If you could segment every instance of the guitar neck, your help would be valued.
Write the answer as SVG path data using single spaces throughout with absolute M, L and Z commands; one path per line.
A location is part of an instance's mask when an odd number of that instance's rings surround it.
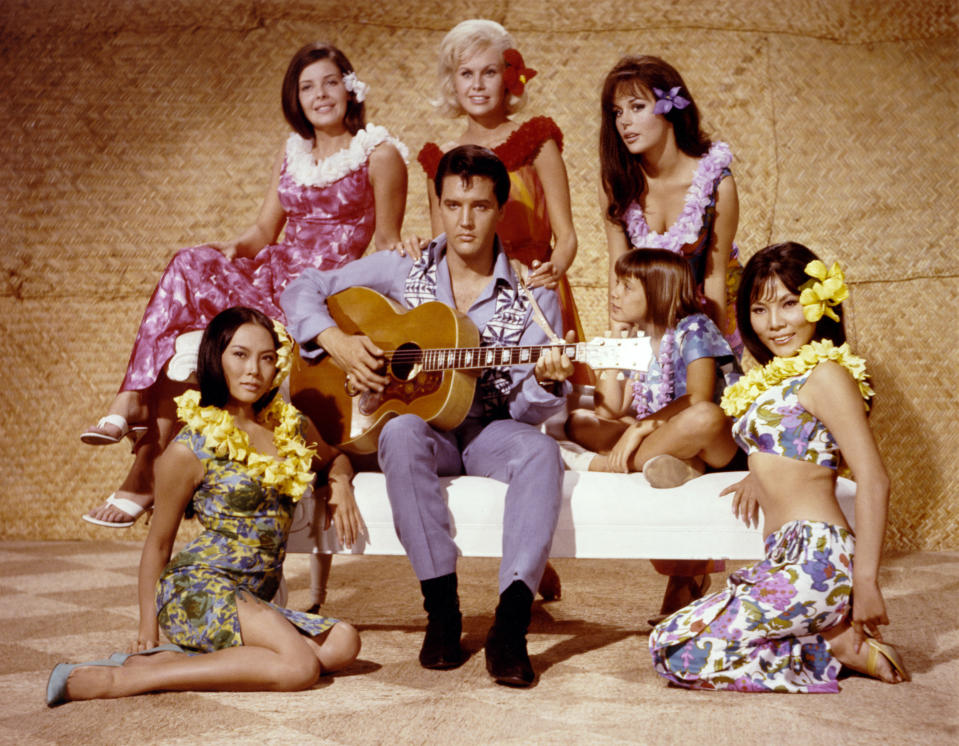
M 494 367 L 535 364 L 544 352 L 551 349 L 558 349 L 565 354 L 573 361 L 577 360 L 579 344 L 561 344 L 563 345 L 499 346 L 463 348 L 442 348 L 409 350 L 397 349 L 390 356 L 394 363 L 405 362 L 418 365 L 427 371 L 454 370 L 473 370 Z

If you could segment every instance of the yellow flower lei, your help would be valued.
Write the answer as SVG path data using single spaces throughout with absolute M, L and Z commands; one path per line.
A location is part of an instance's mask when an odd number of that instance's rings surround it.
M 205 446 L 213 452 L 217 458 L 227 458 L 246 465 L 248 473 L 263 484 L 291 497 L 294 502 L 300 499 L 313 478 L 311 468 L 315 450 L 306 444 L 299 432 L 300 414 L 295 408 L 278 397 L 259 415 L 258 421 L 273 423 L 273 441 L 278 453 L 276 458 L 252 450 L 248 434 L 237 426 L 232 415 L 224 409 L 212 406 L 200 407 L 200 391 L 190 390 L 175 398 L 178 419 L 205 438 Z
M 822 361 L 831 360 L 846 368 L 858 384 L 861 395 L 866 401 L 875 394 L 867 382 L 868 375 L 864 360 L 852 353 L 847 342 L 837 348 L 831 340 L 811 341 L 802 347 L 794 355 L 788 358 L 774 357 L 766 366 L 753 368 L 736 383 L 725 388 L 721 404 L 722 409 L 728 416 L 739 417 L 745 413 L 756 398 L 764 391 L 789 378 L 798 376 L 815 367 Z
M 276 351 L 277 358 L 276 363 L 276 372 L 272 384 L 273 387 L 279 387 L 289 374 L 292 366 L 292 359 L 293 341 L 286 329 L 280 322 L 273 320 L 274 331 L 280 341 L 280 345 Z

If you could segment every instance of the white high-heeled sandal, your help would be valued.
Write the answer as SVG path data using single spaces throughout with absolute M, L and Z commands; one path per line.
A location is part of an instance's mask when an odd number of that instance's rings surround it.
M 124 437 L 129 437 L 133 445 L 147 432 L 147 425 L 129 425 L 125 417 L 118 414 L 108 414 L 100 419 L 95 427 L 89 429 L 82 433 L 80 437 L 81 441 L 90 445 L 107 445 L 120 442 Z M 103 425 L 111 425 L 117 428 L 121 433 L 118 437 L 102 431 Z
M 142 514 L 153 510 L 152 506 L 148 507 L 144 507 L 133 501 L 126 498 L 116 497 L 116 493 L 112 493 L 106 500 L 107 505 L 111 506 L 123 513 L 130 516 L 130 520 L 116 522 L 106 521 L 93 517 L 88 514 L 84 514 L 80 517 L 89 523 L 101 526 L 113 528 L 125 528 L 132 527 Z

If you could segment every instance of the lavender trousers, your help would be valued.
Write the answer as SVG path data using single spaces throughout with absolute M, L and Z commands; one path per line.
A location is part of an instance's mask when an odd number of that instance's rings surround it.
M 503 523 L 502 556 L 499 574 L 499 593 L 519 579 L 535 593 L 545 567 L 561 504 L 563 468 L 557 442 L 530 425 L 507 419 L 486 422 L 468 418 L 459 428 L 448 432 L 437 431 L 417 415 L 405 414 L 392 419 L 384 426 L 379 439 L 379 464 L 384 473 L 396 531 L 417 576 L 422 581 L 455 572 L 458 552 L 452 536 L 449 510 L 438 477 L 463 474 L 488 477 L 507 483 Z

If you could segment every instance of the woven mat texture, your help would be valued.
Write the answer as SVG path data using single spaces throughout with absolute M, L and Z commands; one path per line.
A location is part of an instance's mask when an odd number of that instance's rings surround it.
M 585 2 L 407 2 L 283 0 L 204 2 L 197 0 L 12 0 L 0 6 L 0 207 L 5 217 L 0 227 L 0 419 L 5 437 L 0 440 L 0 537 L 44 539 L 103 538 L 104 531 L 79 522 L 78 514 L 114 490 L 130 461 L 123 448 L 92 449 L 80 445 L 76 434 L 105 410 L 123 373 L 142 309 L 163 267 L 178 248 L 234 237 L 254 219 L 287 130 L 279 108 L 279 87 L 288 57 L 306 41 L 325 37 L 345 50 L 371 90 L 367 119 L 387 126 L 415 152 L 428 140 L 444 142 L 460 133 L 463 121 L 439 119 L 433 110 L 435 48 L 449 26 L 471 16 L 495 18 L 512 30 L 529 65 L 539 70 L 522 118 L 546 113 L 562 127 L 580 251 L 569 275 L 588 333 L 600 334 L 606 325 L 606 250 L 597 200 L 598 93 L 605 73 L 622 54 L 644 52 L 667 57 L 685 76 L 712 135 L 731 144 L 742 208 L 737 241 L 746 257 L 772 241 L 796 240 L 845 265 L 853 292 L 849 315 L 854 347 L 870 361 L 879 395 L 872 421 L 893 482 L 889 545 L 900 550 L 959 549 L 959 522 L 953 498 L 959 486 L 956 350 L 957 133 L 957 18 L 955 2 L 844 0 Z M 429 233 L 425 181 L 419 165 L 412 160 L 405 233 Z
M 750 696 L 669 688 L 650 666 L 646 618 L 659 608 L 664 582 L 647 560 L 556 560 L 563 581 L 562 601 L 534 603 L 528 643 L 538 682 L 523 692 L 494 684 L 485 669 L 482 645 L 493 618 L 498 561 L 494 558 L 463 558 L 457 568 L 467 662 L 455 671 L 429 671 L 417 664 L 425 617 L 416 580 L 405 557 L 336 556 L 323 613 L 352 622 L 359 630 L 364 644 L 358 662 L 304 692 L 177 692 L 68 704 L 50 711 L 42 702 L 49 670 L 58 662 L 96 660 L 127 646 L 136 630 L 136 581 L 140 542 L 110 540 L 101 542 L 2 541 L 0 545 L 0 741 L 11 746 L 189 744 L 224 746 L 272 744 L 584 744 L 645 744 L 734 743 L 740 746 L 889 743 L 898 745 L 954 746 L 959 726 L 955 697 L 959 668 L 954 620 L 959 602 L 959 552 L 890 553 L 879 576 L 891 622 L 882 635 L 898 647 L 913 677 L 912 683 L 892 688 L 861 676 L 842 678 L 840 696 Z M 309 605 L 307 555 L 293 554 L 284 563 L 291 609 Z M 722 574 L 713 576 L 714 589 L 723 585 Z

